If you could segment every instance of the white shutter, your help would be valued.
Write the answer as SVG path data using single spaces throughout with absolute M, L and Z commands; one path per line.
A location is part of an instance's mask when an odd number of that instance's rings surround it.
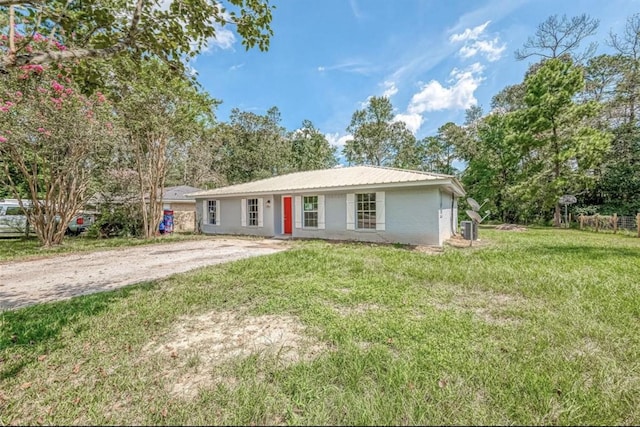
M 376 230 L 385 231 L 385 192 L 376 192 Z
M 259 227 L 263 227 L 263 206 L 264 208 L 263 198 L 258 198 L 258 225 Z
M 318 229 L 325 229 L 325 196 L 323 195 L 319 195 L 318 198 Z
M 246 199 L 241 199 L 241 226 L 246 227 L 247 225 L 247 216 Z
M 295 228 L 299 229 L 302 228 L 302 220 L 301 216 L 302 210 L 302 203 L 301 196 L 295 196 L 294 201 L 294 212 L 295 224 Z
M 219 226 L 221 225 L 221 204 L 220 200 L 216 200 L 215 202 L 216 212 L 216 225 Z
M 350 193 L 346 195 L 346 230 L 355 230 L 355 194 Z
M 208 200 L 203 200 L 203 204 L 202 215 L 201 224 L 203 225 L 208 224 Z

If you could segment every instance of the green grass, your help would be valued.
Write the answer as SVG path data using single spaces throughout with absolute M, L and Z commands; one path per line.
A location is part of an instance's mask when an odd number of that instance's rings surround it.
M 154 239 L 147 240 L 139 238 L 116 238 L 102 239 L 83 236 L 66 236 L 61 245 L 49 248 L 42 247 L 35 236 L 27 238 L 22 237 L 0 238 L 0 261 L 42 257 L 59 254 L 75 252 L 80 252 L 142 245 L 156 243 L 163 243 L 196 239 L 206 237 L 201 235 L 189 234 L 182 234 L 175 233 Z
M 324 424 L 401 424 L 638 425 L 640 419 L 640 238 L 566 230 L 532 229 L 522 233 L 482 229 L 480 242 L 469 248 L 447 247 L 441 255 L 426 255 L 397 245 L 337 244 L 318 241 L 298 242 L 288 251 L 207 268 L 115 291 L 1 313 L 0 319 L 0 424 Z M 266 353 L 206 362 L 215 349 L 211 343 L 198 347 L 193 336 L 191 350 L 179 349 L 172 355 L 163 350 L 173 338 L 189 338 L 178 325 L 209 328 L 202 320 L 214 313 L 238 313 L 239 318 L 266 319 L 297 319 L 321 350 L 303 361 L 288 363 Z M 171 392 L 177 381 L 198 377 L 205 380 L 194 395 L 177 395 Z

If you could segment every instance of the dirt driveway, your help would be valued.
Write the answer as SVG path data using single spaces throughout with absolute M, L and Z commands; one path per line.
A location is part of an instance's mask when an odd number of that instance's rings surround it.
M 0 263 L 0 310 L 12 309 L 42 302 L 66 299 L 76 296 L 109 290 L 144 281 L 156 279 L 204 266 L 255 256 L 275 253 L 287 249 L 287 242 L 269 239 L 261 240 L 250 240 L 226 238 L 209 239 L 149 245 L 94 252 L 52 256 L 44 259 Z

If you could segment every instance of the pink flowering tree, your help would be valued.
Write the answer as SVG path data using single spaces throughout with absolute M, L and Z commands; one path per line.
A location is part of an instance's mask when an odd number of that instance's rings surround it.
M 41 65 L 54 62 L 61 63 L 86 58 L 107 58 L 125 54 L 139 59 L 151 56 L 161 58 L 179 69 L 183 66 L 183 59 L 195 56 L 222 34 L 226 40 L 230 38 L 228 28 L 232 28 L 242 39 L 243 45 L 248 49 L 255 46 L 262 50 L 267 50 L 272 32 L 270 27 L 273 7 L 265 0 L 137 0 L 131 1 L 109 0 L 79 1 L 59 0 L 0 0 L 0 16 L 8 18 L 6 33 L 9 41 L 0 52 L 0 71 L 27 65 Z M 43 34 L 52 42 L 48 45 L 32 43 L 33 35 L 38 33 Z M 21 28 L 26 37 L 20 40 L 14 37 L 16 24 Z M 59 49 L 52 40 L 63 42 L 68 49 Z
M 95 165 L 92 158 L 109 139 L 114 138 L 113 113 L 104 96 L 99 92 L 90 97 L 82 95 L 74 84 L 68 71 L 61 64 L 43 65 L 36 64 L 18 67 L 3 76 L 0 92 L 0 167 L 3 171 L 0 180 L 20 202 L 40 242 L 46 247 L 61 243 L 70 220 L 83 206 L 87 193 L 89 177 Z M 33 36 L 37 43 L 51 45 L 49 40 L 40 36 Z M 64 50 L 63 46 L 54 43 L 57 49 Z

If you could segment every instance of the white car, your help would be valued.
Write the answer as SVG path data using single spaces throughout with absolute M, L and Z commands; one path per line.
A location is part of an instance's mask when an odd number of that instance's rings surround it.
M 21 236 L 26 234 L 28 225 L 27 219 L 17 201 L 10 200 L 6 201 L 0 201 L 0 236 Z
M 15 237 L 27 235 L 27 228 L 28 224 L 27 219 L 19 205 L 18 201 L 14 199 L 8 200 L 0 200 L 0 236 Z M 80 212 L 74 216 L 68 225 L 66 233 L 77 235 L 87 230 L 95 221 L 95 213 L 87 212 Z M 25 205 L 30 205 L 25 200 Z

